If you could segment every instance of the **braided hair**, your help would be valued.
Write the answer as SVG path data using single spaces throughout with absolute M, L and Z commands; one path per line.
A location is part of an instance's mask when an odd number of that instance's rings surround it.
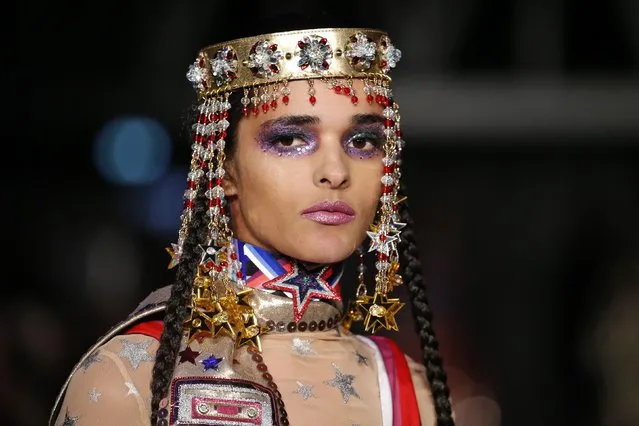
M 434 402 L 437 421 L 437 426 L 453 426 L 452 409 L 450 399 L 450 392 L 447 383 L 447 375 L 444 370 L 441 356 L 438 349 L 439 345 L 432 323 L 432 313 L 427 299 L 422 268 L 413 228 L 414 224 L 406 201 L 400 204 L 399 211 L 401 221 L 407 225 L 402 230 L 400 246 L 400 261 L 404 281 L 409 293 L 415 327 L 422 345 L 423 359 Z M 405 194 L 405 187 L 402 183 L 401 193 Z

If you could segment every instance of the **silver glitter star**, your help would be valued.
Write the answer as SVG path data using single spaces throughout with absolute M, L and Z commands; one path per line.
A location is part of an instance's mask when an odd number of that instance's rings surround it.
M 134 369 L 137 369 L 142 361 L 153 361 L 154 359 L 146 350 L 152 343 L 152 341 L 147 341 L 138 343 L 134 343 L 127 340 L 122 341 L 123 346 L 122 350 L 118 354 L 119 357 L 128 359 Z
M 328 385 L 339 389 L 342 394 L 344 404 L 348 403 L 350 396 L 354 396 L 360 398 L 354 388 L 352 384 L 355 378 L 355 375 L 346 374 L 342 373 L 342 372 L 337 365 L 333 363 L 333 366 L 335 370 L 335 378 L 323 382 Z
M 298 394 L 305 400 L 309 399 L 311 397 L 315 397 L 315 396 L 312 391 L 313 385 L 306 385 L 298 381 L 296 381 L 298 387 L 297 388 L 293 393 L 297 393 Z
M 316 351 L 310 347 L 312 340 L 310 339 L 303 339 L 296 337 L 293 338 L 292 349 L 300 355 L 304 356 L 305 355 L 316 354 Z
M 99 398 L 102 394 L 96 391 L 98 390 L 94 387 L 88 392 L 89 398 L 91 401 L 97 403 L 99 399 Z
M 75 426 L 78 424 L 76 423 L 79 418 L 80 417 L 70 417 L 69 415 L 68 408 L 66 414 L 65 412 L 65 417 L 63 422 L 61 426 Z
M 360 353 L 356 351 L 354 352 L 357 358 L 358 365 L 363 365 L 368 366 L 367 361 L 368 363 L 368 357 L 367 357 Z
M 132 395 L 139 395 L 139 393 L 137 389 L 133 383 L 131 382 L 125 382 L 125 386 L 126 385 L 128 389 L 127 396 Z
M 87 356 L 80 364 L 80 368 L 82 368 L 84 372 L 94 363 L 103 361 L 100 359 L 99 355 L 99 351 L 96 351 Z

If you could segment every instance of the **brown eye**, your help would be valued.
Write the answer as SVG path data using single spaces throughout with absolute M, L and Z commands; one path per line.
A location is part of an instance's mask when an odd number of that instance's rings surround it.
M 288 147 L 293 146 L 294 143 L 296 138 L 292 137 L 281 137 L 274 142 L 282 146 L 286 146 Z
M 352 146 L 357 149 L 364 149 L 366 148 L 368 143 L 369 143 L 368 139 L 364 138 L 357 138 L 352 140 Z

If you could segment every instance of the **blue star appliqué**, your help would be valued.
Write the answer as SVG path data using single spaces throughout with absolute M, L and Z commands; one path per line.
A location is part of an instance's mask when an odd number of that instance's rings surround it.
M 309 272 L 304 266 L 294 263 L 293 268 L 290 272 L 263 284 L 264 288 L 283 291 L 292 294 L 294 309 L 294 317 L 296 322 L 300 320 L 308 307 L 313 298 L 331 300 L 341 300 L 339 293 L 339 286 L 331 286 L 324 277 L 329 269 L 329 266 L 324 267 L 318 272 Z
M 204 366 L 204 370 L 207 371 L 205 370 L 213 369 L 217 371 L 220 363 L 222 362 L 223 358 L 218 358 L 214 356 L 216 355 L 211 355 L 211 356 L 201 361 Z

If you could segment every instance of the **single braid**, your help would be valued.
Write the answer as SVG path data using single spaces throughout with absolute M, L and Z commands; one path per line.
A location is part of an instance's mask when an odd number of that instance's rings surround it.
M 423 350 L 423 361 L 426 368 L 427 376 L 431 388 L 437 420 L 437 426 L 454 426 L 449 388 L 447 384 L 447 376 L 443 368 L 442 361 L 439 351 L 439 344 L 432 323 L 432 314 L 427 298 L 421 263 L 413 229 L 414 224 L 406 202 L 402 202 L 399 211 L 401 221 L 406 224 L 401 233 L 400 253 L 403 278 L 408 290 L 416 329 L 420 337 Z
M 166 397 L 174 371 L 176 359 L 180 346 L 183 333 L 183 323 L 188 315 L 193 283 L 200 259 L 198 246 L 205 238 L 206 228 L 205 215 L 206 203 L 202 194 L 204 185 L 202 184 L 192 213 L 192 217 L 188 227 L 188 234 L 184 241 L 183 248 L 179 263 L 176 267 L 176 278 L 171 290 L 171 294 L 166 307 L 164 317 L 164 328 L 160 339 L 152 374 L 151 387 L 152 396 L 151 407 L 151 424 L 155 425 L 160 400 Z

